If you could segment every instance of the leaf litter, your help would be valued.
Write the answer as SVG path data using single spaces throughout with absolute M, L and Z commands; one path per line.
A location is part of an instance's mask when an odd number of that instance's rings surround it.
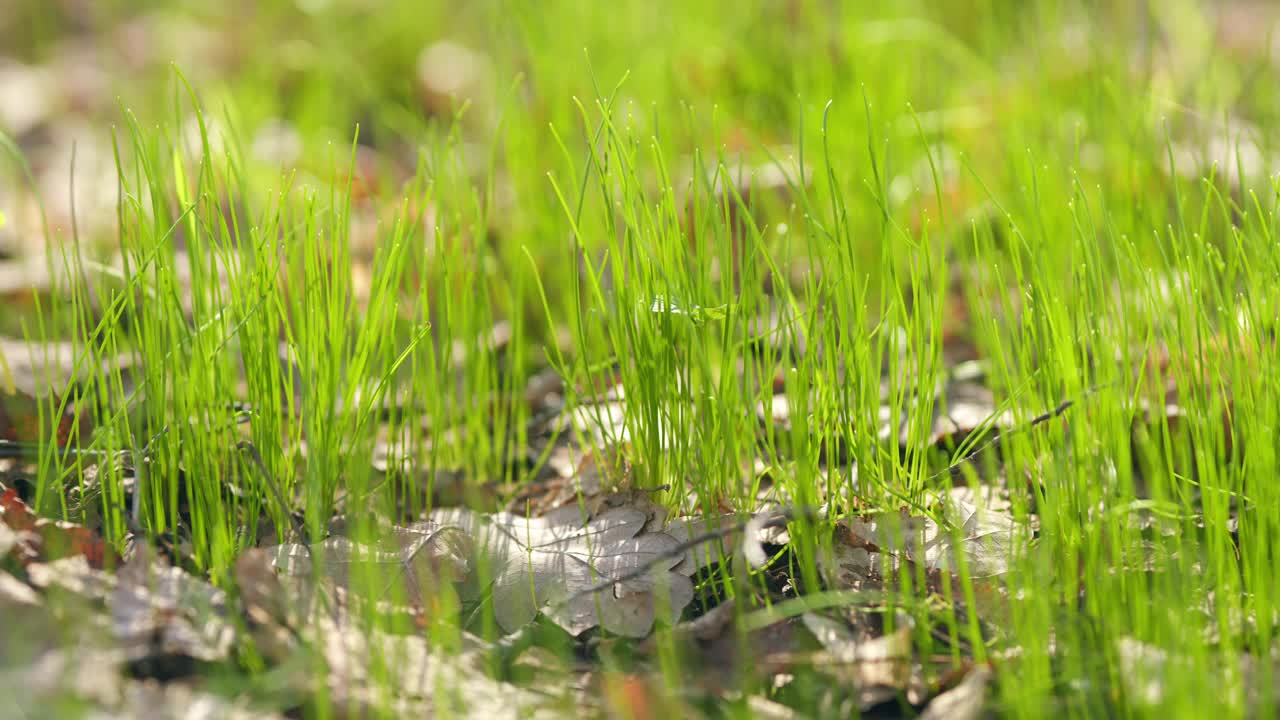
M 459 528 L 473 539 L 476 549 L 484 555 L 475 562 L 492 568 L 492 595 L 496 618 L 505 631 L 513 632 L 528 623 L 541 611 L 574 636 L 598 625 L 617 635 L 640 638 L 649 634 L 662 606 L 668 622 L 675 620 L 692 599 L 693 587 L 687 576 L 673 571 L 684 559 L 672 553 L 680 541 L 664 532 L 646 530 L 649 514 L 636 509 L 620 508 L 608 510 L 582 524 L 580 509 L 569 505 L 563 510 L 538 518 L 524 518 L 504 513 L 483 517 L 465 510 L 434 511 L 432 518 L 443 526 Z M 610 591 L 583 592 L 611 580 L 616 581 Z M 622 579 L 638 570 L 651 570 L 650 574 Z
M 905 698 L 915 709 L 982 706 L 987 680 L 968 670 L 942 694 L 942 669 L 913 656 L 913 619 L 888 632 L 866 619 L 894 611 L 885 600 L 904 574 L 923 568 L 929 593 L 941 595 L 964 565 L 982 600 L 1005 601 L 998 580 L 1034 542 L 1035 516 L 1015 516 L 1003 487 L 979 485 L 930 492 L 921 509 L 867 509 L 853 497 L 831 497 L 822 509 L 760 503 L 754 512 L 670 518 L 644 491 L 628 490 L 622 393 L 620 388 L 605 399 L 609 428 L 599 428 L 583 408 L 554 403 L 563 430 L 587 429 L 553 438 L 551 471 L 523 489 L 507 511 L 489 514 L 452 506 L 435 509 L 414 523 L 380 525 L 366 541 L 335 523 L 333 535 L 313 543 L 295 542 L 244 552 L 236 565 L 232 598 L 140 546 L 113 575 L 117 561 L 74 526 L 39 520 L 8 490 L 0 538 L 10 556 L 21 547 L 25 558 L 3 582 L 8 603 L 33 607 L 52 602 L 54 588 L 89 599 L 108 612 L 122 686 L 163 678 L 166 685 L 197 675 L 202 665 L 226 666 L 247 645 L 278 670 L 318 657 L 326 669 L 321 681 L 338 705 L 357 715 L 379 707 L 413 715 L 447 709 L 465 716 L 514 716 L 573 700 L 536 682 L 532 688 L 513 685 L 491 666 L 494 655 L 522 664 L 537 654 L 517 640 L 545 621 L 587 649 L 607 638 L 639 640 L 640 657 L 654 657 L 653 629 L 664 626 L 690 641 L 706 667 L 700 690 L 718 696 L 742 687 L 743 675 L 783 686 L 814 671 L 849 686 L 846 701 L 865 711 Z M 842 600 L 846 613 L 805 612 L 772 618 L 740 638 L 732 599 L 707 598 L 706 583 L 716 573 L 772 573 L 778 582 L 756 602 L 821 596 L 825 592 L 878 593 L 876 602 Z M 964 437 L 994 415 L 989 392 L 959 376 L 936 392 L 930 445 Z M 813 519 L 831 513 L 842 516 L 817 556 L 824 588 L 802 590 L 778 560 L 795 551 L 785 525 L 799 517 Z M 505 639 L 495 644 L 462 629 L 453 647 L 438 647 L 421 635 L 444 609 L 434 603 L 447 587 L 470 613 L 487 604 Z M 366 610 L 409 617 L 415 632 L 391 634 L 364 626 L 360 619 Z M 21 544 L 37 523 L 71 540 L 52 556 Z M 314 672 L 290 670 L 287 685 L 295 694 L 278 708 L 292 707 L 316 687 Z M 515 704 L 485 705 L 476 698 L 521 697 Z M 774 406 L 774 422 L 787 422 L 788 408 Z M 388 652 L 404 662 L 379 664 Z M 800 652 L 806 638 L 819 645 Z M 622 493 L 613 472 L 622 471 Z M 670 303 L 663 311 L 686 312 Z
M 387 633 L 360 626 L 363 609 L 406 614 L 422 629 L 441 608 L 430 605 L 443 587 L 453 587 L 464 604 L 490 603 L 496 623 L 510 637 L 519 637 L 542 618 L 580 642 L 594 630 L 618 638 L 646 639 L 658 625 L 684 628 L 697 592 L 694 583 L 709 569 L 740 555 L 759 571 L 790 541 L 785 522 L 815 511 L 787 509 L 708 517 L 670 518 L 642 492 L 605 494 L 606 482 L 598 476 L 587 495 L 575 484 L 578 502 L 565 503 L 532 517 L 506 512 L 487 514 L 456 507 L 436 509 L 419 522 L 383 527 L 369 543 L 339 533 L 313 544 L 291 543 L 248 551 L 236 565 L 237 602 L 138 544 L 114 575 L 83 552 L 51 559 L 32 557 L 23 576 L 33 589 L 47 593 L 56 587 L 102 606 L 115 639 L 114 661 L 123 676 L 172 682 L 197 674 L 201 665 L 228 663 L 231 650 L 247 643 L 280 668 L 312 653 L 324 660 L 326 686 L 336 705 L 358 715 L 380 706 L 402 714 L 431 713 L 443 708 L 474 717 L 522 716 L 566 701 L 562 693 L 524 690 L 490 674 L 487 659 L 502 650 L 462 629 L 462 650 L 433 647 L 424 636 Z M 834 590 L 883 589 L 905 563 L 922 562 L 937 576 L 953 574 L 962 557 L 981 576 L 1001 574 L 1026 537 L 1025 526 L 969 488 L 959 487 L 940 497 L 941 518 L 955 525 L 956 533 L 906 512 L 863 516 L 846 521 L 824 568 L 828 586 Z M 919 705 L 930 695 L 911 656 L 910 624 L 854 642 L 850 629 L 812 612 L 756 628 L 752 645 L 772 659 L 746 671 L 768 679 L 813 666 L 854 687 L 857 707 L 868 710 L 909 691 Z M 698 618 L 697 642 L 727 667 L 739 667 L 730 602 Z M 795 652 L 801 625 L 826 649 L 818 655 Z M 158 691 L 127 679 L 110 706 L 122 708 L 119 698 Z M 314 677 L 295 672 L 289 684 L 301 696 L 314 689 Z M 718 694 L 738 685 L 732 673 L 703 687 Z M 14 530 L 0 523 L 9 552 L 18 546 Z M 491 706 L 477 699 L 492 697 L 524 698 Z M 10 511 L 7 520 L 29 524 L 25 512 Z M 383 668 L 378 657 L 402 659 Z M 590 470 L 590 463 L 579 463 L 571 472 Z M 27 604 L 34 593 L 16 593 Z

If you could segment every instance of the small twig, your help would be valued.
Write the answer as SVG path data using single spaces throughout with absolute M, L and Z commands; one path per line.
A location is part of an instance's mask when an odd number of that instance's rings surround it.
M 261 474 L 264 483 L 271 492 L 281 511 L 288 520 L 296 538 L 308 551 L 309 556 L 311 550 L 301 526 L 285 502 L 281 491 L 266 467 L 258 450 L 254 444 L 246 439 L 237 443 L 237 449 L 248 453 L 250 458 Z

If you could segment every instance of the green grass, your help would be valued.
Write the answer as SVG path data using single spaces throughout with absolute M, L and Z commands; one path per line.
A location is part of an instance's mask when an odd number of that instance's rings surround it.
M 468 503 L 490 509 L 540 469 L 525 385 L 547 366 L 564 378 L 564 399 L 613 443 L 625 428 L 627 471 L 610 474 L 690 516 L 757 510 L 761 459 L 780 498 L 818 512 L 791 523 L 793 576 L 798 595 L 820 594 L 832 523 L 879 508 L 940 516 L 937 499 L 955 480 L 1007 487 L 1016 518 L 1037 517 L 1038 534 L 999 581 L 1010 599 L 984 621 L 967 568 L 939 596 L 906 568 L 903 590 L 880 606 L 916 617 L 915 653 L 997 663 L 991 707 L 1004 716 L 1198 715 L 1211 706 L 1227 717 L 1274 714 L 1271 659 L 1276 649 L 1277 417 L 1280 407 L 1274 332 L 1280 300 L 1276 184 L 1268 161 L 1280 99 L 1266 58 L 1232 56 L 1202 38 L 1203 7 L 1120 3 L 1106 10 L 1048 1 L 941 9 L 910 3 L 887 9 L 788 3 L 598 6 L 569 3 L 420 10 L 417 3 L 327 3 L 311 15 L 283 2 L 256 9 L 163 11 L 214 29 L 228 46 L 175 71 L 157 54 L 137 72 L 110 76 L 121 107 L 97 115 L 119 170 L 116 235 L 84 238 L 54 221 L 54 273 L 87 278 L 30 315 L 30 338 L 76 338 L 84 368 L 125 356 L 131 367 L 94 376 L 81 390 L 100 420 L 78 455 L 42 443 L 32 504 L 44 513 L 93 525 L 119 547 L 132 529 L 189 549 L 192 570 L 230 588 L 236 557 L 268 536 L 322 538 L 336 512 L 363 538 L 432 507 L 432 483 L 457 471 Z M 973 463 L 962 460 L 993 437 L 993 429 L 956 448 L 928 442 L 937 403 L 915 401 L 951 376 L 961 343 L 971 343 L 996 404 L 1020 423 Z M 469 104 L 424 113 L 413 67 L 438 33 L 482 51 L 489 62 Z M 658 629 L 656 701 L 680 713 L 701 670 L 668 628 Z M 798 609 L 766 608 L 764 580 L 727 565 L 702 590 L 738 599 L 742 628 Z M 1121 646 L 1127 637 L 1169 654 L 1158 705 L 1136 697 Z M 8 33 L 37 28 L 19 51 L 35 62 L 55 55 L 62 21 L 30 6 Z M 273 117 L 293 125 L 302 150 L 286 167 L 253 153 L 252 138 Z M 807 713 L 834 712 L 804 677 L 775 696 Z M 791 422 L 759 429 L 756 406 L 773 403 L 775 377 L 784 389 Z M 602 421 L 598 398 L 615 379 L 626 395 L 622 425 Z M 368 462 L 380 437 L 409 437 L 385 476 Z M 1216 136 L 1235 148 L 1228 167 L 1188 167 Z M 471 615 L 446 613 L 431 637 L 447 647 Z M 640 666 L 624 647 L 600 656 L 620 674 Z M 127 5 L 103 3 L 94 28 L 106 33 Z M 467 629 L 495 641 L 494 621 L 483 606 Z M 47 439 L 62 409 L 54 397 L 41 407 Z M 787 319 L 767 334 L 752 321 L 773 310 Z M 1062 417 L 1029 427 L 1031 419 L 1071 400 Z M 404 628 L 370 610 L 368 631 Z M 1244 172 L 1250 149 L 1261 148 L 1263 172 Z M 1177 386 L 1177 414 L 1166 407 L 1164 380 Z M 739 181 L 740 167 L 759 168 L 756 188 Z M 143 489 L 135 506 L 125 495 L 127 475 Z M 490 330 L 501 321 L 511 337 L 497 348 Z M 747 716 L 746 702 L 708 711 Z M 1241 657 L 1253 658 L 1255 677 L 1238 674 Z M 1165 347 L 1174 358 L 1165 372 L 1154 363 Z M 770 165 L 786 180 L 763 187 Z M 126 451 L 131 465 L 99 461 Z M 406 410 L 381 416 L 391 397 Z

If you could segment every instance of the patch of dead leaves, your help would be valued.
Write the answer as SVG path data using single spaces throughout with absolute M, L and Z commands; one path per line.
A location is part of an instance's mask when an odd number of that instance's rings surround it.
M 505 513 L 483 516 L 464 510 L 441 510 L 431 514 L 434 523 L 459 528 L 471 539 L 477 551 L 476 564 L 488 568 L 496 620 L 509 633 L 529 623 L 540 612 L 574 636 L 598 625 L 610 633 L 630 637 L 647 636 L 660 614 L 673 622 L 692 599 L 694 590 L 687 574 L 674 571 L 685 557 L 675 552 L 681 542 L 665 532 L 647 529 L 649 513 L 633 508 L 611 508 L 584 523 L 579 508 L 571 506 L 539 518 L 525 518 Z M 618 580 L 608 590 L 586 592 L 611 580 Z M 623 578 L 645 569 L 651 572 L 635 577 Z

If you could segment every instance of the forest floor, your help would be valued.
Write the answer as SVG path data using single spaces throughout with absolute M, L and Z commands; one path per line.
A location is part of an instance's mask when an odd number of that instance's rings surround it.
M 183 4 L 20 2 L 0 17 L 0 718 L 613 717 L 1203 717 L 1274 717 L 1279 703 L 1280 371 L 1278 367 L 1280 55 L 1271 35 L 1280 14 L 1266 3 L 1023 3 L 877 9 L 801 2 L 529 4 L 282 0 L 204 8 Z

